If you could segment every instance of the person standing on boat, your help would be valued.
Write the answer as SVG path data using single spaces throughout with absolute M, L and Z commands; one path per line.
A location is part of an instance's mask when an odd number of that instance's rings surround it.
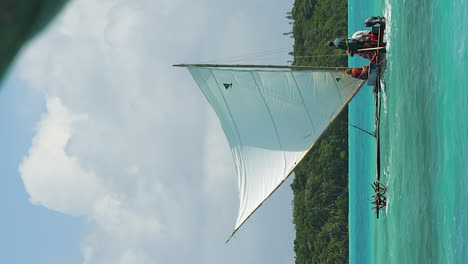
M 356 52 L 357 50 L 365 47 L 364 42 L 361 41 L 353 38 L 337 38 L 333 41 L 330 41 L 326 44 L 330 47 L 335 47 L 338 49 L 347 50 L 351 52 Z
M 360 31 L 356 31 L 351 37 L 352 38 L 361 41 L 365 41 L 370 39 L 371 30 L 361 30 Z
M 365 47 L 376 47 L 378 44 L 378 34 L 373 32 L 369 30 L 362 30 L 354 33 L 351 37 L 352 38 L 360 41 L 364 43 Z

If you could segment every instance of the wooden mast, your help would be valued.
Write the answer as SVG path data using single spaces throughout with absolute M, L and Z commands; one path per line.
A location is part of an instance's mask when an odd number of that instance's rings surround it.
M 231 64 L 233 65 L 227 64 L 175 64 L 174 67 L 190 67 L 188 66 L 197 67 L 202 67 L 225 68 L 261 68 L 280 69 L 284 69 L 307 70 L 314 70 L 339 71 L 343 71 L 347 69 L 346 67 L 330 67 L 308 66 L 303 66 L 281 65 L 264 65 L 242 64 Z

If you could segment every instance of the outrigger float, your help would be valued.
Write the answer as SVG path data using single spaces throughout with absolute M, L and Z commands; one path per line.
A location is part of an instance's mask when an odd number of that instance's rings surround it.
M 375 210 L 376 218 L 379 218 L 379 212 L 386 207 L 386 195 L 387 188 L 380 182 L 381 166 L 380 132 L 381 102 L 382 98 L 381 93 L 381 81 L 386 61 L 385 52 L 386 54 L 385 42 L 383 41 L 385 29 L 385 17 L 371 17 L 366 19 L 364 23 L 366 27 L 372 27 L 371 32 L 373 34 L 377 34 L 377 43 L 376 47 L 357 50 L 360 52 L 372 52 L 372 57 L 369 69 L 367 85 L 375 87 L 373 89 L 375 104 L 375 128 L 374 135 L 376 139 L 376 176 L 374 181 L 371 185 L 375 193 L 372 197 L 373 210 Z

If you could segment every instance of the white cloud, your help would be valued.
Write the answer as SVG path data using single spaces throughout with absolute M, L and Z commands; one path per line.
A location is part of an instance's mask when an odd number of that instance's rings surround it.
M 237 181 L 228 146 L 218 122 L 189 75 L 184 69 L 172 68 L 172 64 L 182 62 L 198 62 L 215 58 L 227 58 L 239 55 L 291 46 L 290 40 L 282 38 L 281 33 L 288 31 L 287 21 L 280 20 L 293 3 L 261 1 L 261 12 L 247 0 L 235 2 L 170 0 L 164 1 L 140 0 L 78 0 L 71 3 L 47 33 L 37 38 L 18 63 L 21 76 L 29 86 L 44 93 L 48 103 L 47 111 L 40 123 L 30 151 L 19 168 L 32 202 L 67 214 L 84 215 L 91 225 L 81 244 L 84 263 L 219 263 L 258 262 L 260 254 L 266 254 L 276 247 L 287 247 L 283 250 L 272 250 L 277 254 L 292 259 L 292 236 L 273 239 L 280 223 L 289 225 L 281 229 L 292 231 L 290 216 L 279 223 L 280 217 L 263 220 L 266 227 L 254 229 L 255 223 L 247 223 L 253 228 L 227 246 L 223 244 L 233 228 L 238 207 L 237 194 Z M 288 214 L 290 209 L 283 211 L 273 208 L 280 213 Z
M 151 263 L 143 256 L 139 255 L 136 253 L 130 250 L 124 252 L 120 259 L 120 264 L 124 264 L 147 263 Z
M 65 151 L 66 146 L 73 133 L 72 124 L 87 117 L 71 114 L 61 103 L 59 98 L 54 97 L 47 99 L 47 104 L 48 114 L 43 117 L 38 126 L 38 132 L 34 138 L 32 146 L 29 151 L 29 155 L 23 161 L 19 169 L 25 184 L 25 188 L 31 197 L 31 202 L 36 203 L 57 211 L 74 215 L 81 215 L 86 214 L 101 191 L 100 182 L 93 171 L 88 171 L 81 168 L 77 157 L 68 155 Z
M 122 240 L 128 240 L 132 238 L 137 239 L 157 237 L 160 230 L 160 225 L 157 220 L 149 216 L 146 216 L 140 212 L 135 212 L 113 196 L 108 195 L 98 200 L 96 200 L 92 214 L 94 216 L 96 223 L 103 231 L 107 232 L 116 238 Z
M 228 187 L 233 185 L 237 186 L 236 172 L 232 156 L 230 154 L 228 143 L 217 120 L 216 114 L 213 111 L 206 114 L 207 124 L 206 134 L 204 136 L 204 144 L 205 146 L 203 155 L 204 159 L 203 173 L 204 177 L 203 188 L 204 192 L 210 195 L 210 200 L 208 201 L 214 204 L 224 201 L 223 197 L 230 196 L 232 197 L 237 195 L 237 192 L 225 193 L 229 190 L 235 190 Z M 218 204 L 218 206 L 223 206 L 222 204 Z

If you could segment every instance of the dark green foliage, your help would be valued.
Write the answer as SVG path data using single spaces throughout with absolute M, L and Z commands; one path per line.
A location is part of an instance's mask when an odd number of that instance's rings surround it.
M 296 229 L 296 238 L 294 244 L 296 255 L 296 263 L 346 263 L 348 259 L 348 186 L 347 124 L 347 111 L 344 111 L 329 128 L 324 136 L 319 140 L 314 148 L 295 170 L 295 178 L 291 186 L 294 193 L 294 222 Z
M 348 263 L 348 142 L 347 111 L 346 109 L 331 125 L 312 150 L 299 165 L 295 171 L 295 178 L 291 186 L 294 193 L 294 222 L 296 230 L 296 238 L 294 242 L 294 249 L 296 253 L 296 263 L 300 264 L 319 263 Z M 295 40 L 294 49 L 294 65 L 333 66 L 347 66 L 347 58 L 342 51 L 326 46 L 326 42 L 340 36 L 346 36 L 347 28 L 347 0 L 296 0 L 292 12 L 294 23 L 293 32 Z M 320 56 L 322 55 L 339 55 L 337 56 Z M 301 57 L 303 56 L 318 56 L 316 57 Z
M 347 66 L 347 58 L 343 51 L 326 46 L 327 42 L 338 37 L 343 37 L 347 35 L 347 0 L 296 0 L 293 8 L 292 15 L 294 20 L 293 32 L 295 41 L 294 46 L 294 54 L 295 56 L 294 65 L 331 66 Z M 333 55 L 331 56 L 322 56 L 324 55 Z
M 0 48 L 0 82 L 11 63 L 23 45 L 39 32 L 58 14 L 61 9 L 69 0 L 0 0 L 0 33 L 1 37 Z

